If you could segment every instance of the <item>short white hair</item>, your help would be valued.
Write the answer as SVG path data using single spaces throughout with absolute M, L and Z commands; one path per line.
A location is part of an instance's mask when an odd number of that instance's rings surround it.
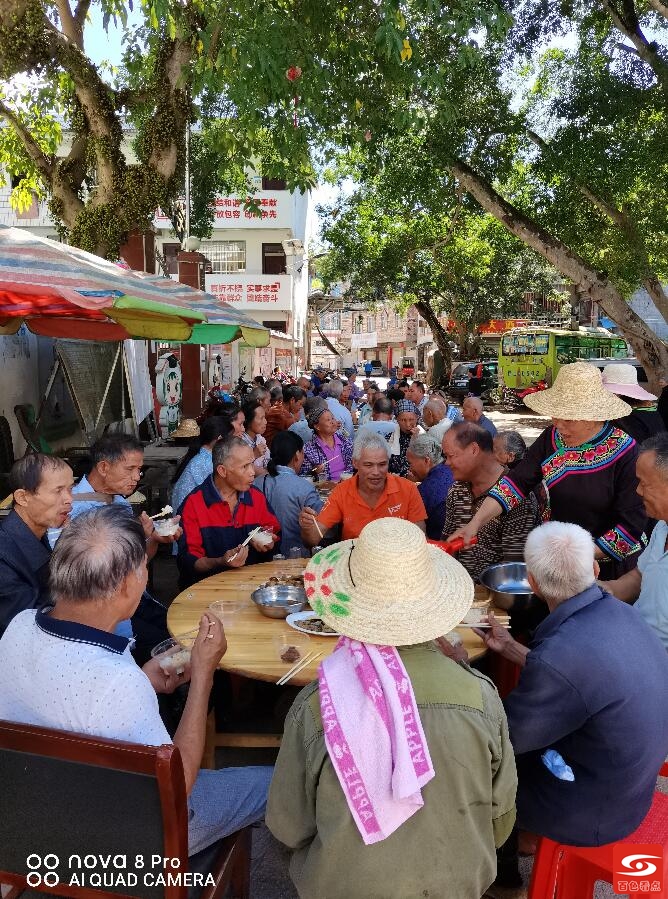
M 434 465 L 439 464 L 443 457 L 441 443 L 431 433 L 426 433 L 414 435 L 411 439 L 408 447 L 408 451 L 421 458 L 429 458 Z
M 325 391 L 327 396 L 335 399 L 339 400 L 342 394 L 344 385 L 340 380 L 336 379 L 328 383 Z
M 541 595 L 547 600 L 562 602 L 580 593 L 595 583 L 594 568 L 595 548 L 591 534 L 580 526 L 571 523 L 557 522 L 549 522 L 538 527 L 529 534 L 525 547 L 524 554 L 528 572 L 532 574 L 537 583 Z
M 353 445 L 352 460 L 358 460 L 364 451 L 368 449 L 374 451 L 381 450 L 387 454 L 388 461 L 391 455 L 389 442 L 381 435 L 369 428 L 362 427 L 358 432 Z

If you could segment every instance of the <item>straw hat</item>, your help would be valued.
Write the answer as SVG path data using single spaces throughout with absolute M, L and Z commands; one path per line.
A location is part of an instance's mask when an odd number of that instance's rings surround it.
M 171 433 L 170 437 L 175 437 L 190 438 L 199 436 L 200 430 L 196 421 L 192 419 L 182 419 L 177 429 Z
M 313 610 L 331 627 L 352 639 L 382 645 L 410 645 L 428 641 L 446 633 L 462 620 L 472 604 L 474 592 L 473 581 L 462 565 L 438 547 L 427 544 L 424 533 L 415 525 L 402 519 L 384 518 L 370 522 L 356 539 L 343 541 L 321 551 L 310 560 L 305 573 L 306 592 Z
M 602 380 L 606 389 L 612 393 L 640 400 L 657 400 L 656 396 L 643 389 L 638 383 L 638 373 L 636 367 L 627 363 L 610 363 L 603 368 L 602 375 Z
M 584 362 L 576 362 L 561 367 L 551 388 L 528 395 L 524 399 L 526 406 L 540 414 L 558 419 L 602 422 L 625 417 L 631 413 L 631 407 L 604 387 L 599 369 L 592 365 Z

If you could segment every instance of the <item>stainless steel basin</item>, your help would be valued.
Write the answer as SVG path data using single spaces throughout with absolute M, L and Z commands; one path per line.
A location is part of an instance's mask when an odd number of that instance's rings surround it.
M 533 600 L 540 602 L 534 595 L 527 578 L 527 568 L 525 562 L 506 562 L 490 566 L 480 575 L 480 582 L 491 591 L 494 604 L 503 609 L 509 611 L 527 607 Z

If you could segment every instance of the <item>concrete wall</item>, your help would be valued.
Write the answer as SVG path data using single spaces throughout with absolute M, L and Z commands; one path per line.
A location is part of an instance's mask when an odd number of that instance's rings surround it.
M 40 389 L 38 350 L 38 339 L 23 326 L 17 335 L 0 337 L 0 368 L 2 375 L 0 382 L 0 414 L 6 418 L 11 428 L 15 459 L 22 456 L 26 448 L 26 444 L 20 433 L 13 409 L 15 405 L 22 403 L 32 403 L 37 409 L 40 399 Z

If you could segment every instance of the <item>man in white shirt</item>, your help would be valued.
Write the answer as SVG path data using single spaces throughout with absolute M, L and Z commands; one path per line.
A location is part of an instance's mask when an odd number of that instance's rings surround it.
M 206 719 L 214 672 L 227 646 L 221 621 L 203 614 L 188 666 L 163 669 L 155 658 L 139 669 L 130 654 L 128 639 L 114 632 L 119 622 L 133 615 L 147 582 L 146 543 L 142 525 L 111 504 L 79 517 L 62 533 L 51 559 L 51 586 L 54 608 L 21 611 L 12 621 L 0 641 L 0 668 L 11 673 L 0 692 L 0 715 L 2 719 L 148 745 L 160 745 L 172 742 L 160 718 L 156 692 L 169 693 L 189 679 L 188 699 L 173 741 L 180 750 L 189 802 L 189 851 L 191 856 L 217 840 L 263 817 L 272 769 L 267 767 L 200 771 L 199 767 L 204 747 Z
M 354 439 L 354 427 L 352 417 L 350 411 L 340 401 L 343 390 L 343 383 L 338 380 L 332 380 L 327 386 L 327 391 L 326 402 L 335 419 L 341 423 L 349 438 Z
M 422 415 L 422 419 L 428 433 L 433 435 L 440 445 L 445 434 L 454 422 L 447 414 L 447 407 L 445 402 L 439 397 L 431 397 L 425 404 Z

